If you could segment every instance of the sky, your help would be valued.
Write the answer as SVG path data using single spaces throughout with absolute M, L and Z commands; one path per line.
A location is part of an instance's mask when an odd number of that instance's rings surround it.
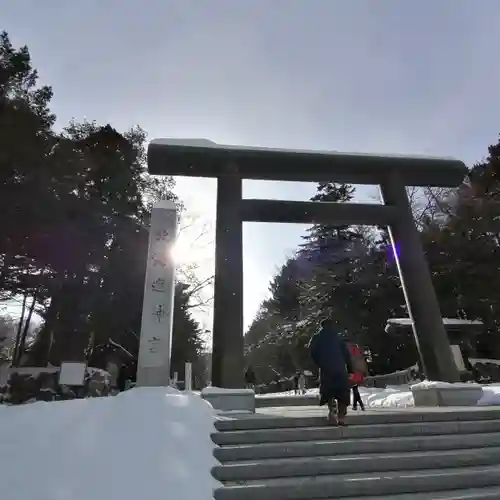
M 0 0 L 0 29 L 6 29 L 15 45 L 28 45 L 41 82 L 54 87 L 52 106 L 61 127 L 73 118 L 109 123 L 121 131 L 138 124 L 147 131 L 149 138 L 206 138 L 220 143 L 283 148 L 455 156 L 470 165 L 484 157 L 500 131 L 500 66 L 498 62 L 500 7 L 499 0 L 421 0 L 417 2 L 394 0 L 117 0 L 79 2 L 63 0 Z M 246 223 L 244 227 L 244 322 L 248 326 L 266 295 L 270 278 L 298 245 L 307 226 Z M 197 262 L 201 278 L 213 273 L 213 238 L 216 184 L 214 179 L 178 178 L 176 192 L 184 202 L 192 225 L 181 233 L 178 253 L 184 264 Z M 315 193 L 314 184 L 245 181 L 243 197 L 305 200 Z M 377 189 L 363 186 L 357 192 L 358 201 L 376 201 Z M 209 312 L 198 313 L 206 328 L 211 328 Z

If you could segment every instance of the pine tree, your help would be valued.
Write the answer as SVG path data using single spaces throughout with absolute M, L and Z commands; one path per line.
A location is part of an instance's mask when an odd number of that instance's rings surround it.
M 301 246 L 300 256 L 309 263 L 309 277 L 305 282 L 301 297 L 301 303 L 309 312 L 308 317 L 316 327 L 320 318 L 327 316 L 335 317 L 334 310 L 339 308 L 339 299 L 336 295 L 336 291 L 339 285 L 352 283 L 359 243 L 361 240 L 358 233 L 351 226 L 339 226 L 335 224 L 315 224 L 309 229 L 308 234 L 304 237 L 305 243 Z M 352 186 L 344 184 L 328 183 L 319 183 L 317 193 L 310 201 L 321 202 L 335 202 L 339 203 L 348 202 L 353 198 L 355 190 Z
M 200 388 L 204 386 L 204 376 L 206 371 L 202 361 L 202 357 L 203 341 L 201 337 L 202 332 L 199 323 L 192 317 L 189 304 L 190 296 L 187 292 L 190 285 L 178 282 L 175 287 L 172 338 L 171 365 L 171 377 L 177 371 L 180 380 L 184 379 L 186 362 L 192 363 L 193 377 L 196 387 Z
M 442 311 L 445 316 L 472 320 L 479 319 L 485 324 L 485 331 L 475 338 L 478 355 L 485 358 L 497 358 L 500 354 L 498 332 L 500 328 L 500 250 L 500 142 L 488 147 L 488 155 L 483 161 L 475 164 L 470 172 L 469 181 L 458 190 L 452 212 L 441 228 L 429 227 L 423 233 L 427 256 L 433 272 L 433 279 L 440 302 Z
M 299 260 L 296 258 L 289 258 L 272 280 L 269 289 L 271 296 L 269 300 L 265 302 L 265 307 L 281 318 L 284 321 L 298 321 L 300 318 L 300 282 L 304 275 L 303 269 L 301 269 Z

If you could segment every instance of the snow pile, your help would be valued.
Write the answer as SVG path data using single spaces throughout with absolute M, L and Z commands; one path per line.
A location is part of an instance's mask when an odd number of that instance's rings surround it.
M 474 382 L 462 382 L 452 383 L 446 382 L 425 380 L 414 384 L 413 383 L 412 387 L 418 389 L 427 389 L 432 388 L 443 389 L 462 388 L 466 388 L 477 387 L 480 385 Z
M 361 397 L 367 408 L 405 408 L 414 406 L 414 400 L 410 385 L 402 385 L 400 386 L 388 386 L 384 389 L 374 388 L 359 387 Z M 500 384 L 482 385 L 483 392 L 483 396 L 477 405 L 500 405 Z M 451 384 L 443 382 L 438 382 L 424 381 L 417 384 L 413 384 L 423 388 L 436 386 L 443 387 L 459 386 L 460 387 L 471 387 L 471 383 L 461 383 Z M 265 398 L 268 397 L 297 397 L 292 390 L 287 392 L 259 395 L 257 397 Z M 309 389 L 306 395 L 312 398 L 318 395 L 318 389 Z
M 500 405 L 500 384 L 492 384 L 483 386 L 483 395 L 477 404 L 480 405 Z
M 397 408 L 401 408 L 414 406 L 414 401 L 410 386 L 398 386 L 388 387 L 384 389 L 378 389 L 360 388 L 360 393 L 364 402 L 367 407 Z M 483 395 L 477 405 L 500 405 L 500 384 L 482 385 Z M 414 385 L 421 388 L 438 387 L 444 388 L 459 387 L 464 387 L 469 388 L 477 384 L 471 383 L 456 383 L 452 384 L 443 382 L 433 382 L 427 380 Z
M 406 386 L 388 386 L 386 389 L 359 387 L 361 397 L 366 407 L 383 407 L 385 408 L 398 407 L 396 408 L 414 406 L 413 396 L 411 392 L 410 388 L 407 384 Z M 288 392 L 264 394 L 256 396 L 261 398 L 278 397 L 285 397 L 289 398 L 298 397 L 305 397 L 301 395 L 297 396 L 293 390 Z M 319 390 L 316 388 L 308 390 L 305 396 L 312 398 L 319 397 Z
M 414 402 L 413 395 L 409 386 L 405 385 L 403 386 L 389 386 L 384 389 L 370 388 L 360 387 L 360 394 L 366 407 L 377 408 L 402 408 L 414 406 Z
M 212 407 L 198 396 L 185 394 L 170 388 L 142 388 L 129 390 L 115 397 L 86 399 L 46 403 L 40 402 L 22 406 L 2 408 L 0 412 L 0 446 L 2 453 L 0 496 L 1 500 L 138 500 L 145 498 L 210 500 L 219 484 L 211 475 L 211 468 L 216 464 L 210 435 L 214 428 L 214 413 Z
M 301 394 L 298 394 L 293 390 L 282 392 L 275 393 L 257 394 L 256 395 L 257 398 L 265 398 L 284 397 L 288 397 L 307 396 L 311 397 L 320 395 L 319 394 L 319 390 L 316 388 L 312 389 L 310 389 L 306 390 L 306 394 L 305 395 Z

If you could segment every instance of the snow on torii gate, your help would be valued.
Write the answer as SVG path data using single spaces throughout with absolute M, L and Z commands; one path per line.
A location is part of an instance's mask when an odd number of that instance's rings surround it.
M 453 382 L 459 380 L 419 235 L 415 226 L 405 186 L 455 187 L 461 184 L 466 174 L 466 166 L 460 161 L 448 158 L 385 156 L 331 152 L 274 149 L 220 145 L 208 140 L 155 139 L 148 146 L 148 169 L 150 174 L 217 178 L 216 234 L 212 371 L 212 384 L 217 387 L 235 388 L 244 387 L 243 296 L 243 267 L 242 222 L 323 223 L 345 225 L 351 224 L 388 226 L 393 246 L 398 248 L 396 260 L 408 310 L 413 320 L 413 329 L 425 373 L 429 379 Z M 384 205 L 343 203 L 242 199 L 242 179 L 286 181 L 321 182 L 344 182 L 352 184 L 374 184 L 380 186 Z

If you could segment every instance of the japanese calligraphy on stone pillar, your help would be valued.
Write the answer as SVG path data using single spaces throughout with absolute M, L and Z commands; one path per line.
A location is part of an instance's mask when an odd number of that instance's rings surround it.
M 171 252 L 176 237 L 177 223 L 177 214 L 174 203 L 162 202 L 160 207 L 156 205 L 153 207 L 149 242 L 141 333 L 139 359 L 139 364 L 143 367 L 164 367 L 169 364 L 171 344 L 172 317 L 174 285 L 175 264 L 172 259 Z

